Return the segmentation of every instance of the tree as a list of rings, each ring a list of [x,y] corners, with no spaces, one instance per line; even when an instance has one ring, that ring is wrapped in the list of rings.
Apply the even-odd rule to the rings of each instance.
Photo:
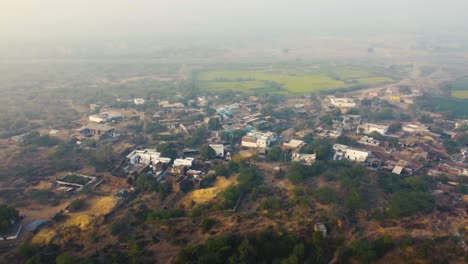
[[[201,146],[200,151],[200,156],[205,160],[211,160],[216,158],[216,153],[214,149],[209,146],[209,144],[205,144]]]
[[[392,198],[389,203],[389,215],[396,218],[397,217],[408,216],[420,211],[427,210],[433,207],[434,201],[430,194],[424,192],[416,191],[402,191],[395,194]]]
[[[426,114],[424,114],[420,117],[419,121],[422,123],[426,124],[433,123],[433,119],[430,115]]]
[[[160,196],[160,197],[163,201],[171,192],[172,194],[173,189],[172,188],[172,184],[170,182],[166,181],[167,182],[160,183],[157,187],[157,191],[159,192]]]
[[[364,240],[355,240],[350,243],[350,246],[352,250],[353,256],[354,256],[360,260],[365,263],[367,263],[371,262],[376,259],[376,253],[368,242]]]
[[[56,257],[56,264],[73,264],[77,262],[77,259],[73,256],[67,253],[62,253]]]
[[[142,190],[147,191],[155,190],[157,185],[157,184],[154,178],[150,175],[146,173],[143,173],[139,175],[136,180],[136,186]]]
[[[350,146],[354,145],[354,141],[350,138],[343,134],[341,135],[337,138],[336,143],[344,145]]]
[[[280,161],[282,156],[282,152],[281,147],[277,146],[275,146],[269,150],[267,154],[267,157],[269,161]]]
[[[332,143],[328,140],[324,139],[318,139],[309,144],[308,147],[305,148],[305,152],[308,153],[315,153],[316,155],[317,160],[326,160],[332,157],[333,151],[332,147]]]
[[[7,205],[2,204],[1,206],[0,204],[0,232],[2,233],[8,231],[12,224],[13,223],[17,222],[20,218],[19,213],[19,211],[14,208]]]
[[[467,147],[468,145],[468,133],[461,133],[457,139],[457,143],[464,147]]]
[[[361,101],[361,105],[366,106],[370,106],[372,104],[372,100],[370,99],[364,98],[366,99],[362,99]]]
[[[348,196],[345,202],[345,205],[349,213],[350,212],[352,214],[357,210],[363,207],[364,205],[364,201],[361,195],[361,194],[356,191],[352,191]]]
[[[157,151],[159,151],[160,152],[162,157],[167,157],[172,159],[176,159],[178,155],[177,154],[177,148],[175,144],[173,143],[162,143],[157,146]]]
[[[82,199],[76,199],[71,202],[68,207],[68,210],[72,212],[76,212],[82,209],[85,205],[85,201]]]
[[[257,254],[255,249],[249,241],[248,239],[244,239],[237,249],[239,253],[235,256],[230,258],[229,261],[230,264],[242,264],[255,263]]]
[[[236,204],[237,200],[240,195],[240,191],[239,187],[232,185],[231,185],[223,191],[218,194],[218,195],[221,199],[223,203],[223,207],[226,208],[232,208]]]
[[[305,168],[301,163],[297,162],[291,162],[291,163],[288,170],[288,178],[293,184],[297,184],[302,183],[305,177],[306,172]]]
[[[208,123],[208,129],[211,130],[218,130],[222,129],[222,126],[219,118],[210,118],[209,122]]]
[[[206,218],[208,219],[204,219],[201,224],[203,234],[207,232],[217,224],[217,220],[210,218]]]
[[[443,144],[448,154],[450,155],[458,153],[460,150],[457,143],[453,140],[449,139],[443,141]]]
[[[402,124],[398,122],[394,123],[393,123],[389,125],[388,132],[390,133],[394,133],[400,131],[402,128]]]
[[[323,187],[321,188],[315,189],[313,192],[313,194],[320,202],[325,203],[327,204],[336,202],[337,200],[337,192],[329,187]]]

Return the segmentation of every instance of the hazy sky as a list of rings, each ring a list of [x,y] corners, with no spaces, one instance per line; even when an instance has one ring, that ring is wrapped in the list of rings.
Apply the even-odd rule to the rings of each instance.
[[[468,0],[234,0],[74,0],[0,0],[0,32],[3,39],[42,39],[68,37],[82,38],[100,36],[126,36],[165,33],[225,33],[229,31],[239,32],[300,29],[321,29],[334,28],[394,26],[402,28],[433,28],[468,24],[466,12],[468,8]]]

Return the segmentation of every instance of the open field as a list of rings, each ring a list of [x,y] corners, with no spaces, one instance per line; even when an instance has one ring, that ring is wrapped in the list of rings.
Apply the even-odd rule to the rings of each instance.
[[[214,91],[221,91],[232,90],[250,93],[260,92],[281,93],[303,93],[326,90],[343,88],[347,88],[358,85],[373,85],[392,81],[390,77],[376,76],[370,72],[362,70],[337,69],[325,72],[303,73],[297,74],[270,72],[257,70],[249,71],[237,71],[225,70],[207,71],[203,72],[198,75],[198,87],[203,90]]]
[[[456,97],[457,98],[464,99],[468,99],[468,90],[456,90],[452,91],[452,96]]]

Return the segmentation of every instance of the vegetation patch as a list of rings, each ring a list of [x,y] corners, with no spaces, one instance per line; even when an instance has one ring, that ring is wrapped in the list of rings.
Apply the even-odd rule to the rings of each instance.
[[[291,93],[303,93],[351,87],[355,85],[368,85],[393,81],[390,77],[374,76],[371,72],[352,70],[346,70],[334,71],[327,73],[322,72],[310,73],[293,74],[269,72],[257,70],[251,71],[235,71],[225,70],[207,71],[203,72],[198,75],[198,87],[203,90],[219,92],[230,90],[251,93]]]

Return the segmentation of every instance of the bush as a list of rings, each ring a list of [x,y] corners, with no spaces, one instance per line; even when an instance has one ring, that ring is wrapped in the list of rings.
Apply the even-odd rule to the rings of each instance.
[[[318,188],[316,189],[312,192],[315,198],[316,198],[322,203],[328,204],[330,203],[334,203],[338,200],[336,191],[332,189],[329,187],[324,187],[322,188]]]
[[[0,205],[0,233],[2,233],[6,231],[11,227],[11,223],[14,222],[18,221],[20,219],[19,212],[19,211],[14,208],[7,205]]]
[[[76,199],[69,204],[68,209],[71,212],[75,212],[79,211],[84,208],[85,204],[85,201],[82,199]]]
[[[201,224],[203,234],[204,233],[205,233],[212,229],[218,222],[214,219],[208,218],[206,219],[204,219]]]
[[[430,194],[424,192],[414,191],[402,191],[395,194],[392,198],[389,203],[389,215],[395,218],[404,216],[408,216],[418,212],[430,209],[434,206],[434,201]]]

